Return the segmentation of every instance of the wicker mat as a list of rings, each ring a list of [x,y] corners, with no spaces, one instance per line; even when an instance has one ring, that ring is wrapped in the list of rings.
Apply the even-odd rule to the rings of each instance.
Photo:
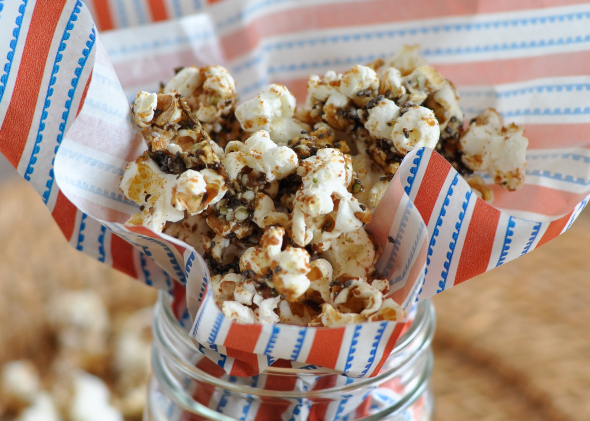
[[[439,317],[434,346],[436,358],[433,385],[436,395],[436,417],[437,421],[488,420],[590,420],[590,265],[590,212],[582,215],[569,232],[533,253],[458,286],[434,299]],[[21,357],[32,358],[43,366],[49,356],[45,351],[53,346],[44,333],[43,309],[52,293],[61,287],[79,288],[88,287],[99,291],[111,311],[130,311],[154,301],[154,291],[127,278],[69,247],[36,194],[21,179],[13,179],[0,186],[0,320],[0,362]]]

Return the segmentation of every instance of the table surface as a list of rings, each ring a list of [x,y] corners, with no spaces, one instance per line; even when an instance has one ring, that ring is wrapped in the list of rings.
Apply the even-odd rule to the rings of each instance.
[[[584,212],[569,232],[530,254],[462,284],[434,298],[438,319],[437,331],[434,343],[435,359],[433,386],[436,396],[436,420],[590,420],[590,304],[590,212]],[[38,197],[25,182],[10,175],[0,179],[0,239],[0,324],[3,328],[0,337],[0,362],[28,356],[43,365],[46,358],[38,352],[45,345],[43,310],[52,293],[63,287],[92,287],[102,295],[110,309],[140,307],[154,300],[154,291],[74,250],[67,244]]]

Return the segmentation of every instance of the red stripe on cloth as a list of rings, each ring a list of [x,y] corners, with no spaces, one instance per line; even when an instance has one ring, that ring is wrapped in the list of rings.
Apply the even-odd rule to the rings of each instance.
[[[537,248],[541,246],[560,235],[563,230],[568,222],[573,212],[573,211],[568,214],[557,220],[550,223],[549,226],[538,243],[535,248]]]
[[[111,252],[113,263],[112,265],[114,269],[118,270],[134,278],[137,278],[137,272],[135,267],[133,246],[125,240],[113,233],[111,237]]]
[[[197,382],[196,387],[192,395],[194,400],[208,408],[215,390],[215,386],[201,382]],[[196,368],[201,370],[204,372],[217,378],[221,378],[226,373],[223,369],[207,357],[203,357],[196,365]],[[207,419],[196,415],[184,412],[180,415],[180,421],[204,421]]]
[[[522,211],[541,213],[545,215],[557,217],[568,212],[587,196],[588,192],[574,193],[543,186],[525,184],[522,189],[514,192],[507,191],[500,186],[494,184],[489,186],[494,193],[494,199],[493,206],[500,209],[508,209]]]
[[[340,3],[336,6],[332,4],[327,4],[288,9],[266,14],[254,19],[245,27],[238,28],[232,33],[224,37],[221,42],[227,58],[231,60],[252,50],[263,38],[311,30],[325,29],[352,26],[373,25],[424,19],[471,15],[482,12],[481,0],[464,1],[442,0],[434,2],[430,0],[416,0],[404,3],[403,8],[396,2],[389,0],[381,0],[368,2],[364,1]],[[564,5],[563,1],[557,0],[545,1],[540,4],[534,0],[519,2],[504,0],[500,6],[494,6],[495,2],[488,2],[485,12],[493,12],[523,10],[531,8],[558,6]],[[266,25],[268,21],[273,21],[273,25]],[[579,0],[575,3],[584,3]]]
[[[337,328],[326,329],[322,328],[317,328],[310,351],[306,360],[306,363],[328,368],[335,368],[344,334],[346,328],[342,327]]]
[[[235,359],[232,369],[230,374],[238,376],[249,376],[257,374],[258,368],[258,357],[253,353],[262,329],[262,325],[241,325],[237,323],[232,323],[223,345],[226,349],[227,355]]]
[[[371,402],[371,394],[356,408],[355,413],[355,419],[358,419],[366,416],[369,415],[369,410]]]
[[[526,124],[524,136],[529,140],[528,150],[539,149],[561,148],[578,146],[582,146],[588,148],[590,145],[590,124]]]
[[[58,193],[55,206],[52,212],[52,216],[61,230],[66,239],[70,242],[75,228],[77,209],[61,191],[58,191]]]
[[[456,274],[455,279],[455,285],[469,279],[486,271],[488,266],[490,257],[492,253],[493,245],[498,223],[500,216],[500,211],[490,206],[480,199],[477,199],[469,225]]]
[[[282,414],[290,407],[290,402],[286,400],[278,398],[274,398],[262,397],[262,404],[258,407],[255,421],[272,421],[282,419]],[[265,381],[264,388],[266,390],[279,391],[294,391],[298,379],[294,376],[288,376],[268,374]],[[286,361],[282,363],[274,366],[290,366],[290,362]]]
[[[252,325],[243,325],[233,322],[230,326],[229,331],[225,340],[223,346],[237,350],[243,351],[249,353],[253,353],[259,337],[262,330],[262,325],[258,324]]]
[[[258,358],[256,354],[246,352],[229,348],[226,348],[226,354],[234,359],[230,373],[231,376],[248,377],[253,376],[259,373]]]
[[[55,31],[65,4],[67,0],[37,1],[34,9],[21,60],[14,89],[0,132],[0,151],[16,169],[24,151],[34,115],[47,59]]]
[[[148,3],[152,18],[153,21],[163,21],[168,19],[168,15],[164,1],[165,0],[148,0]]]
[[[84,105],[87,94],[92,78],[92,70],[86,84],[79,103],[77,112],[76,113],[76,117],[78,116]]]
[[[445,182],[451,166],[442,156],[433,151],[429,161],[417,194],[414,203],[421,215],[425,224],[429,224],[430,218],[440,192]]]
[[[174,280],[173,285],[172,293],[173,297],[172,307],[172,311],[176,319],[180,320],[186,308],[186,288],[181,284],[178,281]]]
[[[109,30],[114,28],[114,26],[111,12],[109,2],[108,0],[93,0],[96,17],[98,21],[98,30],[103,31]]]
[[[587,74],[590,63],[590,51],[586,50],[581,52],[553,54],[541,56],[462,63],[442,64],[432,64],[445,78],[450,79],[458,87],[469,85],[481,85],[502,84],[548,77],[559,77],[583,75]]]
[[[308,421],[325,421],[326,417],[327,410],[331,401],[331,400],[324,398],[312,398],[310,399],[313,403],[310,409],[308,417]],[[319,378],[312,390],[322,390],[331,388],[336,385],[337,377],[336,375],[329,375],[327,376],[323,376]]]
[[[371,374],[370,377],[373,377],[377,375],[381,369],[394,348],[396,343],[405,327],[406,323],[397,323],[387,342],[380,360]]]

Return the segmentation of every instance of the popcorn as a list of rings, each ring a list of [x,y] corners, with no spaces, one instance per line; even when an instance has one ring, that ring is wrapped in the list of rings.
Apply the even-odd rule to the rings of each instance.
[[[21,412],[19,416],[13,421],[60,421],[62,420],[53,401],[48,393],[44,392],[39,392],[34,398],[31,405]]]
[[[84,372],[77,372],[72,379],[73,395],[69,410],[69,419],[72,421],[123,421],[123,417],[120,412],[109,403],[110,397],[110,392],[105,384],[98,378]]]
[[[381,81],[379,93],[387,98],[399,98],[406,94],[406,90],[402,83],[402,79],[401,72],[397,69],[393,67],[390,67],[385,69],[381,76]]]
[[[279,180],[289,175],[297,168],[298,162],[297,154],[291,149],[286,146],[278,146],[272,141],[268,132],[264,130],[260,130],[256,132],[243,143],[238,141],[230,142],[226,147],[226,155],[223,163],[231,179],[236,179],[245,166],[261,173],[265,174],[267,181]]]
[[[471,174],[464,177],[467,182],[472,189],[475,194],[486,202],[488,203],[492,203],[494,198],[493,192],[480,176],[476,174]]]
[[[186,100],[197,119],[204,123],[213,123],[218,119],[227,115],[232,111],[236,101],[236,93],[235,82],[227,70],[221,66],[206,66],[200,69],[193,66],[184,68],[178,72],[175,76],[164,88],[165,93],[177,92]]]
[[[359,108],[366,104],[366,97],[370,96],[373,93],[378,91],[380,82],[376,72],[372,69],[366,66],[359,65],[355,65],[348,71],[343,74],[339,90],[342,94],[351,99]]]
[[[350,157],[335,149],[320,149],[315,156],[302,161],[297,173],[302,177],[303,184],[296,194],[292,222],[292,236],[295,243],[302,247],[314,241],[320,250],[325,250],[329,247],[331,240],[337,238],[343,233],[354,231],[370,221],[371,213],[365,206],[358,202],[346,188],[352,183],[352,163]],[[333,196],[338,200],[338,206],[336,211]],[[329,214],[328,218],[319,218]]]
[[[393,123],[399,116],[399,112],[400,108],[392,101],[384,98],[377,103],[374,107],[368,110],[368,117],[366,122],[364,125],[365,127],[373,137],[386,139],[390,139],[392,137],[393,129]]]
[[[523,136],[524,127],[513,123],[506,127],[500,114],[492,108],[483,111],[469,126],[460,140],[461,149],[463,153],[462,160],[467,167],[474,171],[487,171],[496,183],[509,190],[517,190],[523,186],[525,177],[526,155],[526,149],[529,141]]]
[[[438,123],[432,111],[427,108],[418,106],[413,106],[396,120],[389,143],[398,151],[405,155],[412,150],[419,147],[425,147],[434,148],[438,141],[440,135],[440,131]]]
[[[215,66],[183,68],[164,88],[164,94],[139,93],[134,106],[135,119],[148,145],[148,152],[130,164],[121,184],[122,191],[142,208],[129,222],[156,228],[184,241],[202,253],[212,275],[211,286],[214,298],[224,315],[241,323],[286,323],[304,326],[332,326],[376,320],[403,320],[405,311],[389,297],[389,283],[374,267],[382,249],[364,229],[407,153],[424,146],[438,150],[465,178],[474,191],[487,202],[493,200],[492,191],[474,171],[487,171],[510,189],[522,182],[526,141],[519,126],[503,127],[500,116],[481,115],[464,133],[457,89],[419,56],[417,46],[405,46],[389,59],[378,59],[366,65],[357,65],[342,73],[331,71],[308,78],[306,107],[298,110],[293,96],[284,85],[269,84],[257,96],[235,108],[235,84],[225,69]]]
[[[144,154],[126,166],[126,170],[120,184],[120,188],[127,198],[131,199],[140,206],[140,212],[132,216],[127,223],[131,225],[143,225],[157,232],[161,232],[168,221],[175,222],[182,220],[186,211],[191,215],[201,213],[210,205],[216,204],[224,195],[227,189],[224,178],[213,170],[205,169],[199,171],[187,170],[179,176],[165,173],[158,168],[157,164]]]
[[[154,116],[154,112],[157,106],[157,94],[153,93],[149,93],[144,91],[140,91],[136,97],[133,109],[135,123],[141,128],[145,128],[149,126]]]
[[[109,318],[107,310],[102,300],[98,294],[92,291],[62,291],[50,301],[49,322],[57,334],[57,339],[61,349],[60,352],[76,365],[86,369],[92,369],[101,363],[107,352],[106,346],[109,326]]]
[[[274,203],[270,197],[262,193],[258,193],[256,197],[256,202],[253,217],[253,221],[261,228],[265,228],[272,225],[279,225],[287,229],[289,222],[289,218],[287,214],[283,212],[276,212]]]
[[[28,360],[10,361],[2,366],[2,371],[0,375],[0,394],[2,406],[5,410],[17,412],[29,405],[35,406],[34,403],[40,390],[40,379],[36,367]]]
[[[278,293],[284,295],[287,300],[294,301],[306,291],[310,284],[307,274],[312,269],[309,265],[310,256],[305,249],[287,246],[285,250],[281,251],[285,229],[273,226],[265,230],[260,242],[260,246],[247,249],[240,259],[240,268],[241,272],[251,271],[253,278],[265,281],[267,285],[276,289]]]
[[[370,276],[373,269],[373,265],[378,257],[372,240],[364,229],[360,228],[355,231],[341,235],[337,241],[333,241],[330,249],[321,254],[332,266],[334,279],[343,275],[355,277],[360,277],[366,279]]]
[[[225,316],[233,319],[241,323],[248,324],[257,322],[264,323],[278,323],[279,317],[274,311],[277,307],[280,297],[271,297],[265,298],[258,292],[256,282],[247,279],[243,276],[239,274],[230,273],[222,277],[218,275],[212,279],[213,295]],[[254,311],[250,308],[253,304],[257,307]]]
[[[248,132],[255,132],[259,130],[264,130],[268,132],[272,140],[279,145],[286,145],[289,140],[301,133],[302,130],[309,130],[309,126],[302,122],[293,118],[295,112],[296,104],[294,96],[290,93],[286,87],[276,84],[271,84],[266,87],[257,97],[245,102],[236,108],[235,114],[243,129]]]
[[[393,56],[387,59],[383,60],[377,70],[378,72],[382,69],[385,70],[392,67],[398,69],[403,77],[413,72],[416,68],[427,65],[427,61],[419,54],[420,45],[405,45],[397,51]]]

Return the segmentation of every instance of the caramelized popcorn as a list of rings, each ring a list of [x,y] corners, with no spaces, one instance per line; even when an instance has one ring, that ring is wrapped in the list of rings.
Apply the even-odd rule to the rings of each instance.
[[[226,146],[225,157],[223,163],[231,179],[236,179],[245,166],[265,175],[268,182],[278,179],[279,180],[287,176],[297,168],[298,160],[297,155],[293,150],[286,146],[278,146],[272,141],[268,132],[261,130],[255,133],[243,143],[238,141],[231,142]]]
[[[180,70],[171,81],[166,84],[164,88],[165,93],[177,92],[185,99],[198,120],[206,124],[211,124],[228,115],[233,111],[236,103],[236,91],[235,82],[227,70],[221,66],[206,66],[200,69],[193,67],[187,67]],[[218,124],[211,126],[212,131],[218,132],[222,127]]]
[[[259,130],[264,130],[270,133],[271,139],[276,143],[280,145],[285,145],[292,138],[299,134],[303,130],[309,130],[309,126],[293,117],[295,113],[296,106],[296,102],[295,98],[284,85],[273,84],[267,86],[257,97],[245,102],[236,108],[235,114],[243,129],[248,132],[255,132]]]
[[[494,193],[474,171],[488,172],[496,182],[511,190],[520,187],[524,180],[526,140],[519,125],[504,126],[501,118],[493,109],[483,113],[464,131],[459,96],[453,84],[432,67],[418,53],[418,46],[405,46],[391,57],[353,66],[342,73],[327,71],[323,76],[311,75],[307,83],[307,98],[303,108],[297,109],[295,98],[284,85],[269,84],[257,96],[236,107],[235,82],[221,66],[189,67],[181,69],[159,94],[139,92],[134,105],[134,118],[148,146],[147,152],[128,165],[120,189],[140,206],[140,212],[132,216],[127,224],[141,224],[183,240],[202,254],[212,275],[211,286],[214,298],[224,315],[241,323],[286,323],[304,326],[332,326],[378,320],[403,320],[405,311],[390,298],[389,283],[374,267],[382,250],[365,228],[405,156],[414,149],[424,147],[436,149],[467,181],[477,196],[490,203]]]
[[[309,286],[310,282],[306,275],[311,269],[309,265],[310,256],[305,249],[288,246],[281,252],[281,247],[285,233],[284,229],[280,227],[270,227],[264,233],[260,241],[260,246],[247,249],[240,259],[240,268],[241,272],[250,271],[255,279],[261,279],[290,301],[294,301],[304,293]]]
[[[332,240],[337,238],[343,233],[354,231],[366,223],[370,222],[371,212],[352,195],[347,189],[352,183],[352,163],[350,156],[346,155],[335,149],[320,149],[315,156],[302,161],[297,173],[302,177],[302,185],[295,197],[295,205],[293,213],[292,227],[293,241],[302,247],[312,242],[320,252],[328,249]]]
[[[474,171],[486,171],[493,178],[494,182],[509,190],[517,190],[523,186],[525,177],[526,156],[525,156],[528,140],[522,136],[525,127],[513,123],[505,127],[501,115],[493,109],[486,109],[471,123],[460,140],[461,149],[463,153],[462,160],[467,167]]]

